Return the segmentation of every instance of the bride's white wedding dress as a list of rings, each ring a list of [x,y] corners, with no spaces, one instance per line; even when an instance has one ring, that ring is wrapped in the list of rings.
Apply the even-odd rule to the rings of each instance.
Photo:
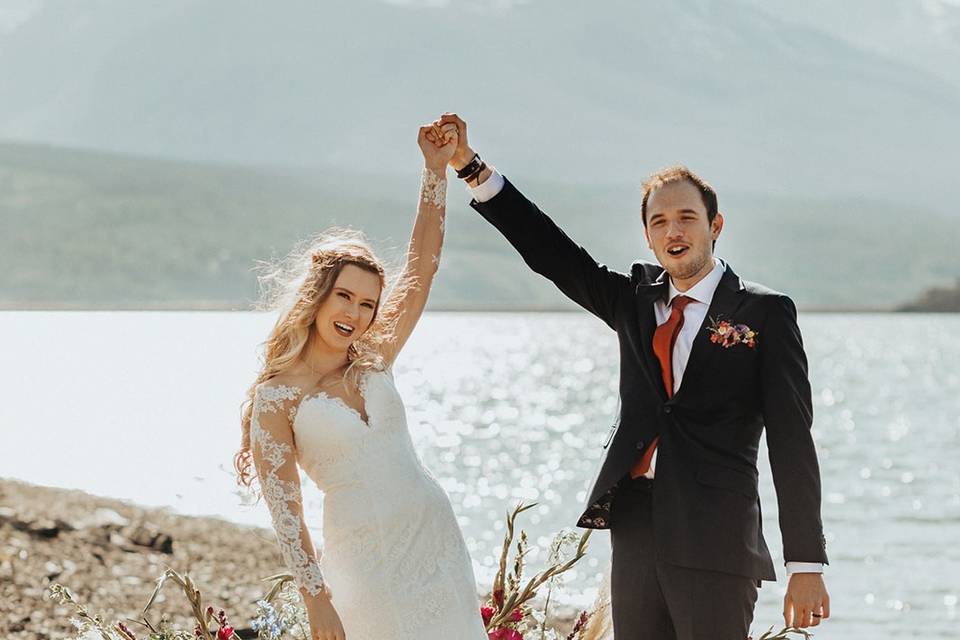
[[[323,393],[305,395],[296,387],[263,382],[255,392],[251,425],[251,444],[263,495],[268,504],[284,561],[300,586],[316,595],[328,584],[348,640],[488,640],[480,615],[475,579],[469,555],[448,497],[417,456],[408,431],[404,406],[389,370],[364,373],[360,385],[368,421],[340,399]],[[324,493],[322,557],[318,560],[307,532],[302,508],[297,462]]]

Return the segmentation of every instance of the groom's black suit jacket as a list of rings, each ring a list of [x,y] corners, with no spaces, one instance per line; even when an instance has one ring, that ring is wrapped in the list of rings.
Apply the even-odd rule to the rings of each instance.
[[[502,191],[487,202],[470,204],[503,234],[533,270],[554,282],[566,295],[602,320],[618,333],[620,354],[620,412],[606,441],[603,461],[578,526],[608,529],[610,504],[618,483],[627,475],[639,452],[660,434],[653,492],[653,519],[657,558],[679,566],[719,571],[765,580],[777,579],[762,532],[757,463],[759,440],[764,427],[779,509],[785,561],[827,562],[820,513],[821,490],[817,457],[811,433],[812,410],[806,360],[793,302],[785,295],[740,279],[728,266],[716,291],[703,326],[695,338],[679,391],[668,400],[652,344],[655,327],[654,300],[667,296],[668,278],[661,266],[643,262],[633,263],[630,274],[617,273],[598,263],[507,181]],[[710,318],[745,324],[759,333],[754,349],[740,343],[728,349],[710,341]]]

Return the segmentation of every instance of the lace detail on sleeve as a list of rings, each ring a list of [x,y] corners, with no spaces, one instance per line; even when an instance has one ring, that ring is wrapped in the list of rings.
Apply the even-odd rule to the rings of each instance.
[[[262,493],[269,509],[283,560],[299,585],[313,596],[327,590],[304,520],[298,469],[294,455],[292,429],[289,418],[296,406],[294,402],[302,391],[296,387],[279,385],[275,386],[261,386],[256,390],[251,421],[251,446]],[[287,404],[291,405],[288,411],[283,411]]]
[[[439,175],[428,169],[424,168],[421,175],[420,194],[420,199],[424,202],[438,208],[445,208],[446,199],[447,183],[445,175]]]

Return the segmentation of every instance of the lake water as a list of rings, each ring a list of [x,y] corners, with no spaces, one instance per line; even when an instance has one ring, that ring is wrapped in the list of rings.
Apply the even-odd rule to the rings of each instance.
[[[182,513],[219,515],[237,522],[269,525],[265,505],[245,506],[233,483],[230,460],[237,444],[240,402],[257,366],[256,346],[272,325],[271,316],[255,313],[155,312],[0,312],[3,364],[0,374],[1,475],[172,508]],[[817,632],[819,638],[958,638],[960,569],[960,315],[810,314],[800,317],[810,359],[815,406],[815,435],[821,458],[824,493],[823,517],[831,562],[826,575],[834,617]],[[616,406],[616,337],[602,323],[584,314],[518,314],[428,313],[396,365],[398,386],[406,401],[412,433],[424,459],[448,491],[468,541],[480,581],[489,584],[503,531],[503,513],[520,499],[540,504],[519,521],[535,545],[531,566],[541,566],[544,548],[557,530],[574,524]],[[567,600],[588,602],[610,554],[606,532],[593,537],[591,552],[569,584]],[[764,452],[760,471],[766,535],[778,565],[782,566],[775,497]],[[761,588],[754,629],[779,623],[784,581]],[[320,523],[320,495],[308,490],[306,497],[310,521]]]

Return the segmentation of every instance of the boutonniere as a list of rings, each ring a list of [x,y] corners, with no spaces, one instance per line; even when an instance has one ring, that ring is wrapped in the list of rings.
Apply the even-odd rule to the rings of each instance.
[[[739,344],[744,344],[750,348],[754,348],[757,343],[758,332],[743,324],[736,324],[726,320],[717,320],[710,318],[711,323],[707,330],[711,333],[710,338],[712,343],[719,344],[725,348],[729,348]]]

